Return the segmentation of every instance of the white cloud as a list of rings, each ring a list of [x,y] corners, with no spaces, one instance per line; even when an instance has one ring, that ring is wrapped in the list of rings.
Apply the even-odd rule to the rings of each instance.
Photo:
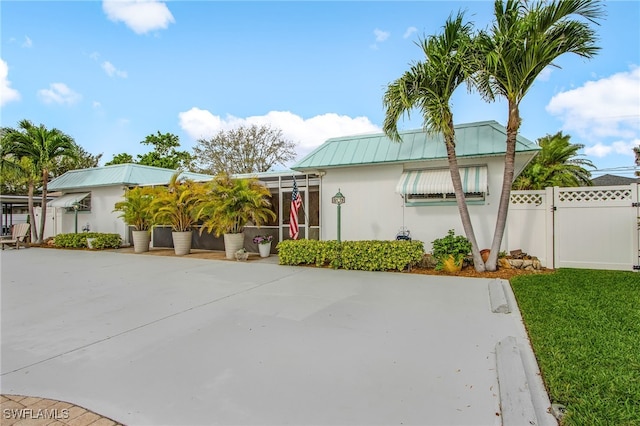
[[[597,143],[596,145],[590,146],[584,148],[585,154],[588,156],[602,158],[608,155],[612,152],[612,147],[601,143]]]
[[[633,67],[630,71],[617,73],[611,76],[588,82],[578,88],[559,93],[552,98],[546,108],[549,113],[560,117],[563,122],[563,130],[574,131],[587,140],[596,141],[609,137],[620,138],[628,140],[639,138],[640,132],[640,67]]]
[[[106,72],[106,74],[110,77],[116,76],[122,78],[126,78],[129,76],[128,75],[126,71],[118,70],[111,62],[107,61],[106,61],[101,64],[102,69]]]
[[[4,60],[0,59],[0,106],[4,106],[5,104],[10,102],[19,100],[21,96],[18,91],[10,87],[12,85],[8,79],[8,65]]]
[[[376,42],[382,42],[386,41],[389,37],[390,36],[390,32],[384,31],[377,28],[374,30],[374,34],[376,37]]]
[[[404,39],[408,38],[412,35],[417,32],[417,28],[412,26],[410,27],[408,27],[403,36]]]
[[[54,103],[71,105],[80,101],[82,97],[81,95],[71,89],[65,83],[51,83],[48,89],[42,89],[38,91],[38,95],[43,102],[49,104]]]
[[[122,21],[137,34],[144,34],[154,30],[164,29],[176,21],[165,3],[157,0],[103,0],[103,10],[109,19],[115,22]]]
[[[585,155],[601,158],[605,157],[611,154],[625,155],[631,157],[635,157],[633,150],[635,147],[640,146],[640,138],[630,141],[616,141],[609,145],[601,143],[598,143],[592,146],[585,147]]]
[[[97,52],[93,52],[88,56],[95,61],[99,61],[98,60],[100,56],[101,55]]]
[[[25,36],[25,40],[21,46],[25,48],[31,48],[33,45],[33,43],[31,39],[27,36]]]
[[[98,101],[93,101],[92,103],[92,107],[95,109],[97,109],[101,108],[101,103]]]
[[[229,115],[225,118],[215,115],[208,111],[194,107],[187,111],[179,113],[179,120],[181,128],[193,139],[210,138],[222,130],[228,130],[243,125],[270,125],[281,130],[284,137],[293,141],[297,146],[298,159],[310,152],[328,139],[334,137],[366,133],[378,132],[382,130],[375,125],[366,117],[352,117],[330,113],[319,115],[306,119],[287,111],[271,111],[265,115],[240,118]]]
[[[374,33],[376,42],[370,45],[369,47],[373,50],[378,50],[378,45],[377,43],[386,41],[389,37],[390,36],[390,32],[386,32],[377,28],[372,32]]]

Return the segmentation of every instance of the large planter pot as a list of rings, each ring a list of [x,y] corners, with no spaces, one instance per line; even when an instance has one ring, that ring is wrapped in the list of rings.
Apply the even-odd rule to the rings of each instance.
[[[190,253],[192,240],[192,231],[181,232],[177,232],[173,231],[172,235],[174,247],[174,251],[176,255],[186,255]]]
[[[224,234],[224,238],[225,252],[226,258],[231,260],[235,259],[235,253],[239,250],[243,248],[244,244],[244,233],[238,233],[234,234]]]
[[[259,251],[260,255],[260,257],[264,258],[269,257],[271,249],[271,242],[264,244],[258,244]]]
[[[139,253],[148,252],[149,250],[151,236],[149,231],[139,231],[135,230],[137,231],[132,231],[132,236],[134,248],[134,253]]]

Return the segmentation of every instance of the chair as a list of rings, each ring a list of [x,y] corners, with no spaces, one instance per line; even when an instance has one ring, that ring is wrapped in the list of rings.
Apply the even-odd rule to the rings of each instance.
[[[9,237],[4,237],[0,240],[0,244],[3,251],[6,245],[13,245],[17,249],[19,249],[20,245],[26,246],[26,240],[29,235],[30,224],[26,223],[20,223],[12,226],[12,235]]]

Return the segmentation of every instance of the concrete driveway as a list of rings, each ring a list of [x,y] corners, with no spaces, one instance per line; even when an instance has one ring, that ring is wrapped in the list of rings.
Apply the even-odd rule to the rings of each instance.
[[[293,267],[257,262],[246,263],[101,252],[30,249],[4,251],[1,256],[1,367],[0,388],[3,394],[18,394],[68,401],[129,425],[294,424],[342,424],[501,425],[506,401],[501,402],[496,364],[496,344],[508,336],[527,342],[519,315],[491,313],[487,280]]]

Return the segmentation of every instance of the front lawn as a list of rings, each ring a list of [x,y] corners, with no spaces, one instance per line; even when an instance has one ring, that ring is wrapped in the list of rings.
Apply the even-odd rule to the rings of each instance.
[[[531,340],[551,401],[565,405],[567,409],[562,425],[640,425],[640,274],[631,272],[562,269],[553,274],[517,276],[512,279],[512,286]]]

